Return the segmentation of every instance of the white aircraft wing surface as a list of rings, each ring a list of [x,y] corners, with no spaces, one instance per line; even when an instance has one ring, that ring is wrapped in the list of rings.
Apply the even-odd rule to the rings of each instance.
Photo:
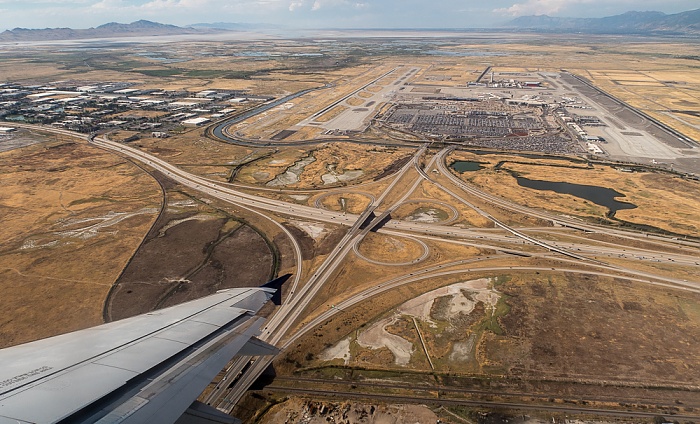
[[[264,319],[253,316],[277,291],[267,285],[260,288],[231,289],[179,305],[107,324],[0,350],[0,424],[33,423],[174,423],[192,406],[208,414],[204,405],[192,403],[236,354],[263,355],[277,353],[275,348],[255,338]],[[267,284],[276,283],[286,276]]]

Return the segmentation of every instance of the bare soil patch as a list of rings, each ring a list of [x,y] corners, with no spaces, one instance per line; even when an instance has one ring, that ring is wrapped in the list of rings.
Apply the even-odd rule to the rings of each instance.
[[[275,262],[273,250],[263,236],[251,227],[228,214],[170,190],[168,194],[168,206],[125,269],[111,292],[104,315],[110,320],[120,319],[205,296],[221,289],[237,287],[259,286],[270,278],[274,272]]]
[[[348,192],[346,193],[337,193],[325,196],[321,202],[324,208],[335,211],[345,212],[355,214],[361,214],[366,209],[370,202],[370,198],[363,194]]]
[[[366,257],[379,262],[394,263],[399,263],[408,262],[417,258],[423,254],[423,247],[409,238],[391,236],[370,232],[364,237],[359,246],[359,250],[362,255]]]
[[[484,366],[516,374],[534,376],[560,376],[585,379],[617,379],[660,384],[693,384],[699,380],[698,370],[686,365],[700,361],[700,354],[694,349],[700,336],[700,297],[696,294],[632,284],[625,281],[589,276],[557,275],[547,276],[523,276],[514,277],[500,288],[508,297],[510,312],[501,319],[504,335],[494,335],[480,346],[481,359]]]

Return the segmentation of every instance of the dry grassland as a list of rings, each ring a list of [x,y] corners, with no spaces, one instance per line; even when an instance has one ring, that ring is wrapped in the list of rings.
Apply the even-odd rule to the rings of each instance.
[[[607,212],[607,208],[574,196],[556,193],[552,191],[540,191],[519,186],[516,180],[508,171],[515,172],[520,175],[532,179],[590,185],[613,189],[624,195],[616,200],[634,204],[638,208],[617,211],[615,217],[620,220],[643,225],[648,225],[672,232],[696,236],[700,234],[700,183],[664,173],[648,172],[623,173],[609,166],[599,165],[588,168],[581,164],[550,160],[536,161],[513,157],[512,156],[477,156],[476,160],[493,164],[502,160],[506,160],[500,171],[488,168],[475,172],[455,173],[460,177],[492,193],[527,206],[590,218],[603,218]],[[474,160],[476,156],[461,152],[456,158]]]
[[[223,182],[228,180],[231,172],[231,166],[225,166],[207,165],[203,166],[193,165],[195,166],[187,165],[180,165],[179,167],[185,171],[207,178]]]
[[[423,247],[413,240],[406,238],[387,235],[369,232],[363,239],[359,246],[359,252],[365,257],[378,262],[389,263],[405,263],[419,258],[423,253]]]
[[[135,136],[139,136],[140,132],[136,131],[118,130],[109,134],[109,137],[111,140],[121,142]]]
[[[431,289],[445,285],[452,281],[454,277],[436,279],[408,285],[401,286],[373,297],[370,302],[364,302],[343,313],[342,317],[338,315],[321,325],[310,333],[301,338],[296,346],[275,362],[275,368],[279,375],[291,374],[299,367],[308,362],[305,358],[310,351],[317,357],[324,348],[328,347],[376,319],[398,305]],[[384,357],[388,364],[394,361],[387,349],[385,356],[374,351],[376,360]],[[329,298],[319,310],[327,310],[330,305],[334,304],[335,299]],[[378,282],[388,279],[379,277]]]
[[[306,189],[334,186],[339,184],[325,184],[321,177],[327,174],[333,174],[342,175],[349,171],[363,171],[360,177],[349,182],[353,185],[377,176],[386,168],[406,154],[405,149],[399,149],[376,147],[369,150],[365,147],[350,143],[335,142],[323,144],[311,150],[295,148],[283,149],[269,158],[254,162],[242,168],[238,175],[237,180],[248,184],[261,184],[272,180],[302,159],[311,156],[316,160],[305,166],[303,172],[298,176],[299,182],[286,185],[287,188]]]
[[[338,105],[321,115],[314,119],[317,122],[327,122],[331,120],[344,112],[350,108],[342,105]]]
[[[198,128],[164,139],[144,137],[130,144],[178,166],[208,166],[228,167],[232,168],[240,162],[251,155],[261,155],[270,149],[262,149],[256,150],[212,140],[204,136],[204,130]],[[114,139],[111,133],[110,138]]]
[[[283,173],[296,162],[309,155],[309,151],[298,148],[287,148],[279,151],[272,156],[269,156],[251,163],[241,168],[236,177],[236,181],[248,184],[264,184],[274,179],[279,175]]]
[[[660,276],[679,280],[696,281],[700,281],[700,271],[697,266],[683,266],[667,260],[662,262],[641,261],[611,257],[599,257],[605,262],[627,268],[649,273]]]
[[[51,141],[42,144],[0,154],[3,185],[0,199],[3,221],[0,236],[4,240],[0,254],[0,308],[4,311],[0,324],[0,346],[8,346],[96,325],[101,323],[103,302],[111,286],[157,216],[161,201],[160,187],[153,179],[131,163],[121,158],[75,141]]]
[[[285,138],[285,141],[298,141],[309,140],[317,138],[326,131],[323,127],[311,126],[304,126],[298,129],[297,129],[295,133]]]
[[[476,248],[432,241],[425,241],[431,250],[427,259],[413,266],[394,267],[371,264],[356,256],[348,257],[332,280],[327,283],[310,304],[302,315],[304,321],[308,321],[327,309],[327,305],[335,304],[379,283],[401,275],[405,275],[413,270],[425,268],[435,265],[448,263],[460,259],[467,259],[476,257],[482,254],[481,250]]]
[[[451,218],[453,214],[453,211],[443,205],[430,200],[431,199],[417,199],[407,203],[406,203],[398,207],[392,214],[392,218],[395,219],[404,220],[414,215],[417,210],[422,209],[432,209],[437,211],[436,222],[444,221],[444,219],[437,220],[438,218],[447,217],[447,219]]]
[[[439,200],[447,203],[456,208],[459,213],[459,218],[451,225],[467,227],[488,228],[493,228],[493,223],[481,215],[473,209],[456,200],[448,193],[431,183],[423,181],[409,199],[422,199],[429,198]]]
[[[693,384],[699,380],[698,370],[687,366],[700,360],[699,353],[689,348],[700,332],[700,297],[696,294],[629,283],[621,280],[594,277],[514,275],[509,282],[499,288],[507,297],[511,311],[501,319],[504,335],[491,334],[480,344],[479,359],[483,367],[494,371],[535,376],[562,376],[570,378],[615,379],[662,384]]]
[[[406,149],[397,149],[379,146],[368,149],[364,146],[351,143],[336,142],[325,144],[313,151],[316,161],[305,168],[306,179],[313,181],[309,184],[324,184],[318,181],[321,176],[327,173],[332,169],[334,173],[341,174],[355,170],[362,171],[364,175],[350,183],[354,184],[375,177],[407,153]]]
[[[365,101],[364,100],[357,97],[352,97],[346,100],[346,102],[351,106],[359,106],[363,104],[364,104]]]
[[[461,314],[450,319],[451,325],[460,331],[450,331],[441,324],[445,302],[438,297],[430,310],[435,326],[419,320],[419,326],[437,373],[445,376],[478,375],[499,378],[518,378],[579,383],[585,382],[616,381],[639,385],[652,384],[668,387],[694,385],[699,377],[698,371],[689,365],[700,360],[697,351],[688,348],[700,334],[700,295],[627,282],[621,279],[554,273],[520,273],[496,276],[495,289],[502,295],[493,314],[479,302],[469,315]],[[438,287],[485,276],[473,273],[404,286],[378,296],[336,316],[302,339],[296,348],[290,351],[278,370],[285,374],[305,365],[322,366],[323,361],[303,359],[306,352],[317,352],[348,336],[352,337],[379,319],[393,314],[393,309],[407,300]],[[390,351],[386,349],[372,350],[350,343],[350,368],[359,367],[368,371],[409,370],[432,372],[421,348],[419,339],[411,320],[400,319],[386,329],[389,333],[398,335],[413,344],[413,357],[407,366],[397,366]],[[473,354],[458,358],[449,356],[453,346],[466,342]],[[342,365],[342,360],[330,363]]]
[[[348,69],[336,81],[334,86],[309,93],[293,101],[294,105],[290,108],[277,108],[259,116],[253,117],[234,126],[235,130],[241,132],[247,136],[253,136],[257,137],[266,136],[270,137],[280,131],[293,126],[334,102],[346,96],[375,79],[390,69],[387,64],[377,66],[371,66],[365,65]]]
[[[596,85],[605,91],[625,101],[696,140],[700,140],[700,128],[686,119],[691,113],[700,114],[700,97],[697,93],[700,89],[700,80],[693,69],[669,70],[658,71],[637,70],[624,72],[616,71],[589,71],[587,74]]]
[[[367,207],[370,203],[370,198],[363,194],[349,192],[345,193],[339,193],[333,194],[323,197],[321,203],[325,209],[336,211],[350,213],[353,214],[361,214]]]

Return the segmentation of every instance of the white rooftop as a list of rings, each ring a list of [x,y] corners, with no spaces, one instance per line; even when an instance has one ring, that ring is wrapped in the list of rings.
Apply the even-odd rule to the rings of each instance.
[[[183,121],[182,122],[183,124],[188,125],[198,125],[203,124],[210,121],[210,119],[199,117],[201,118],[194,118]]]

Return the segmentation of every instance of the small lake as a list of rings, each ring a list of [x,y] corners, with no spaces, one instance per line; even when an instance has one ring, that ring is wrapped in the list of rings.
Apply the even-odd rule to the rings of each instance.
[[[469,172],[478,171],[484,168],[479,162],[467,161],[454,161],[450,166],[450,168],[460,173],[465,172]]]
[[[563,182],[554,182],[538,180],[532,180],[522,177],[516,177],[517,181],[520,186],[540,190],[548,190],[563,194],[569,194],[608,208],[610,212],[607,216],[612,217],[618,210],[635,209],[637,206],[633,204],[619,201],[614,198],[626,196],[612,189],[595,186],[569,183]]]

